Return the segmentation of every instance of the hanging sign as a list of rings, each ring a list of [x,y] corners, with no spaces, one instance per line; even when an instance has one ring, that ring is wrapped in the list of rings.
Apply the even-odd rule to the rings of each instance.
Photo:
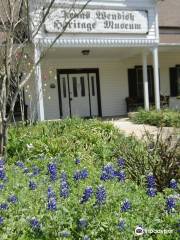
[[[104,33],[121,34],[119,33],[126,34],[148,34],[148,15],[147,11],[143,11],[111,10],[87,9],[83,11],[79,15],[75,17],[75,14],[81,11],[78,8],[74,11],[67,11],[70,9],[53,9],[47,18],[45,22],[45,28],[46,32],[53,33],[58,33],[62,31],[67,24],[66,33]]]

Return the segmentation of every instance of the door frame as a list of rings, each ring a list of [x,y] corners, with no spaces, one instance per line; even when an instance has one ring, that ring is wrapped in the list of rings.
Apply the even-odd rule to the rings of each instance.
[[[97,88],[97,96],[98,112],[98,116],[101,117],[102,117],[102,113],[101,98],[100,81],[99,73],[99,69],[97,68],[82,68],[78,69],[57,69],[57,79],[58,89],[59,103],[59,107],[60,117],[61,119],[63,115],[62,106],[62,99],[61,90],[60,75],[65,74],[67,74],[68,86],[68,93],[70,93],[70,92],[69,85],[69,74],[81,74],[85,73],[88,74],[88,90],[89,88],[89,75],[90,73],[94,73],[96,74]],[[69,105],[70,117],[72,117],[71,108],[70,98],[70,94],[69,94]],[[90,91],[89,89],[89,104],[91,105]],[[92,117],[91,112],[91,106],[90,109],[90,117]]]

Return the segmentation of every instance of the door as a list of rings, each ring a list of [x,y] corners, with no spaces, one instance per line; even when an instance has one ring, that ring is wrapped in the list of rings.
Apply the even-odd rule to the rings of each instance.
[[[88,75],[87,73],[81,74],[69,74],[69,93],[70,97],[71,115],[74,116],[87,117],[91,116],[90,111],[90,105],[89,92],[88,79]]]
[[[60,114],[62,118],[77,116],[80,117],[88,117],[97,116],[101,115],[100,100],[100,95],[99,80],[97,78],[97,71],[91,70],[89,73],[88,70],[78,70],[61,70],[60,73],[58,82],[59,92]]]

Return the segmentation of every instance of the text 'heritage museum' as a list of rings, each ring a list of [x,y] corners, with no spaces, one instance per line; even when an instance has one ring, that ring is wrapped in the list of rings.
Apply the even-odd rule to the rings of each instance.
[[[36,104],[37,116],[39,120],[57,119],[76,116],[83,117],[100,117],[125,115],[129,111],[133,111],[135,107],[143,106],[148,111],[151,105],[160,110],[162,96],[168,96],[171,107],[176,109],[176,96],[180,95],[180,60],[180,41],[173,42],[160,39],[161,32],[158,18],[158,4],[165,4],[155,0],[95,0],[90,2],[82,12],[77,16],[75,16],[76,12],[80,10],[85,2],[80,0],[74,11],[68,11],[69,7],[65,5],[62,6],[61,1],[57,1],[42,27],[34,42],[34,54],[36,62],[42,51],[50,46],[59,32],[63,31],[65,24],[68,23],[66,30],[49,51],[47,57],[37,67],[35,73],[35,81],[32,79],[25,88],[25,95],[29,117],[33,112],[33,108]],[[31,10],[35,25],[39,18],[38,11],[35,11],[32,3]],[[165,31],[163,37],[167,34]],[[72,21],[68,21],[73,17]]]

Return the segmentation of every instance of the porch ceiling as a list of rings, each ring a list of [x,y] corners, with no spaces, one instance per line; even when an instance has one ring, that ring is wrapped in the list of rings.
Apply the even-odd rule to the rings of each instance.
[[[105,58],[118,59],[120,60],[135,56],[141,54],[143,49],[141,48],[127,48],[129,47],[125,48],[79,48],[75,47],[77,48],[53,48],[49,51],[48,56],[49,58],[54,59],[58,59],[59,57],[64,58],[82,58],[86,59],[93,58]],[[83,49],[84,50],[88,50],[90,51],[89,55],[86,56],[82,54]]]

